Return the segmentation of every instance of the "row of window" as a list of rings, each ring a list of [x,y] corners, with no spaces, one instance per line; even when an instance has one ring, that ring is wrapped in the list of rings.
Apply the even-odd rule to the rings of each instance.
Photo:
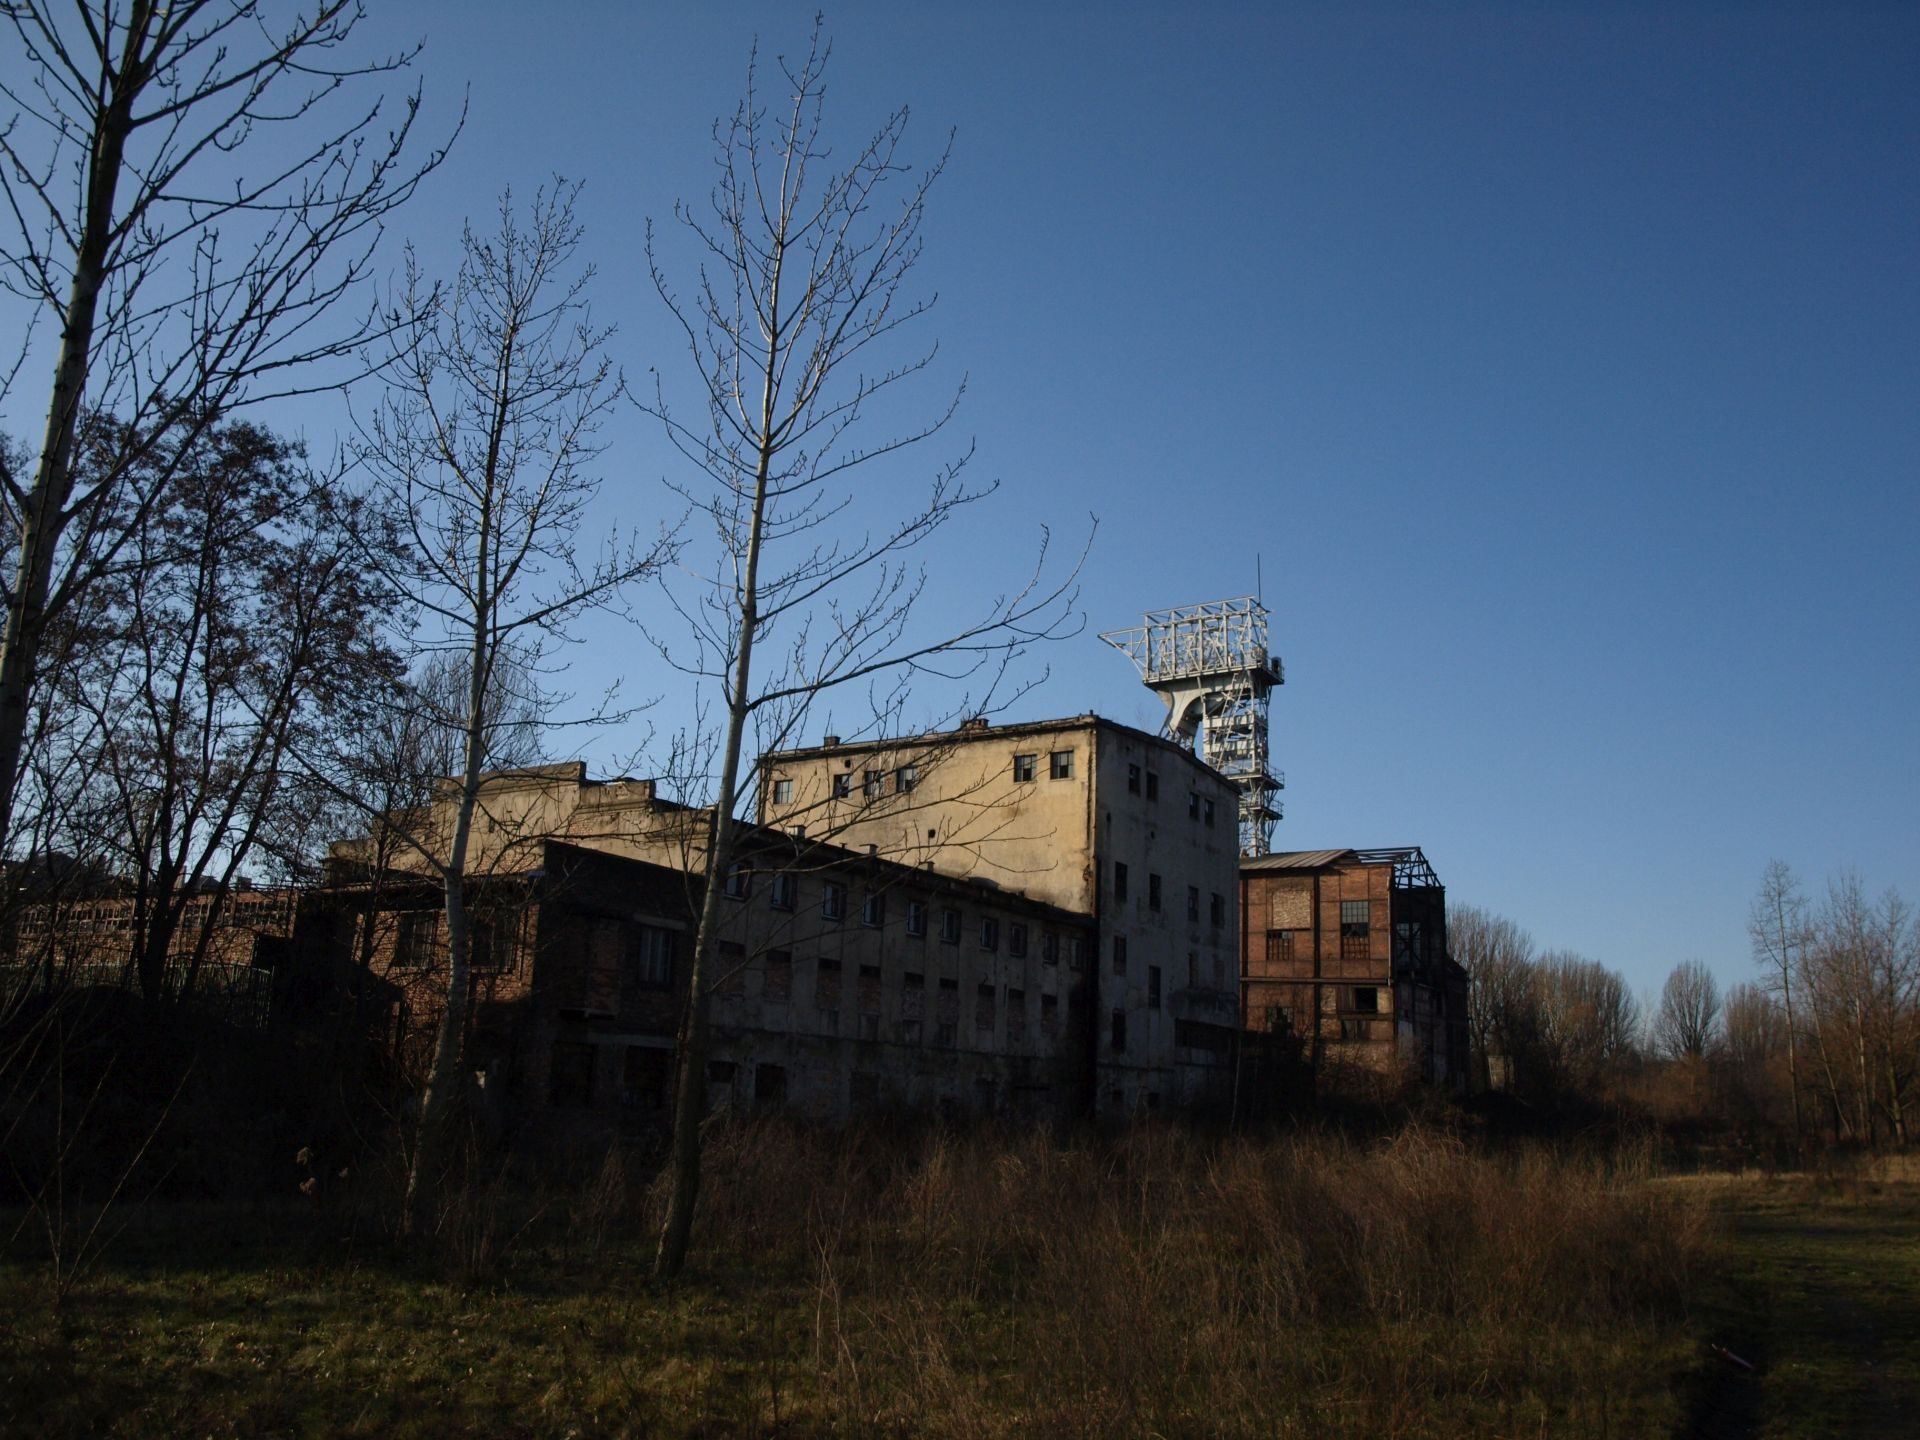
[[[845,882],[823,880],[819,915],[826,921],[840,922],[848,915],[849,891]],[[775,871],[770,878],[769,906],[777,910],[794,911],[798,904],[798,881],[793,872]],[[751,862],[739,862],[728,869],[722,892],[730,899],[745,901],[751,896],[755,874]],[[906,903],[905,928],[909,936],[925,938],[929,931],[933,908],[924,900],[910,897]],[[886,922],[886,893],[871,890],[862,897],[859,923],[868,928],[881,928]],[[941,906],[938,917],[938,936],[943,943],[960,944],[965,929],[961,909]],[[1031,929],[1027,922],[1010,921],[1005,924],[1006,951],[1015,958],[1025,957],[1030,951]],[[979,916],[975,932],[980,949],[996,952],[1001,946],[1002,922],[997,916]],[[1041,959],[1050,964],[1059,962],[1063,938],[1053,931],[1040,932]],[[1077,968],[1082,963],[1083,939],[1072,935],[1065,940],[1072,964]]]
[[[1113,894],[1116,902],[1127,902],[1130,894],[1130,874],[1128,864],[1116,860],[1113,867]],[[1158,912],[1163,909],[1163,878],[1157,873],[1150,873],[1148,877],[1147,905],[1150,911]],[[1225,897],[1216,892],[1211,894],[1209,906],[1209,922],[1216,927],[1224,926],[1226,907]],[[1200,915],[1200,889],[1190,884],[1187,888],[1186,911],[1188,921],[1198,922]]]

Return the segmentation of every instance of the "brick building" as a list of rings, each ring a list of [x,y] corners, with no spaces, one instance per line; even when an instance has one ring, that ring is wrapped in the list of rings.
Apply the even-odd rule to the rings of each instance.
[[[1268,1055],[1299,1054],[1323,1090],[1371,1091],[1412,1079],[1461,1089],[1467,1079],[1467,976],[1447,954],[1445,889],[1419,849],[1286,851],[1239,861],[1244,1022]]]

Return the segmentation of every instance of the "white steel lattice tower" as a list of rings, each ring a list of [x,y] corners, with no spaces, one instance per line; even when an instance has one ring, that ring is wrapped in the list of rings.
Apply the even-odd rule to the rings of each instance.
[[[1274,793],[1284,787],[1284,777],[1271,768],[1268,741],[1269,691],[1285,681],[1282,662],[1268,652],[1268,611],[1254,596],[1146,613],[1143,626],[1105,633],[1100,636],[1132,659],[1147,686],[1161,695],[1169,707],[1165,733],[1191,746],[1200,733],[1199,757],[1240,787],[1239,826],[1241,855],[1258,856],[1269,852],[1272,826],[1281,813]]]

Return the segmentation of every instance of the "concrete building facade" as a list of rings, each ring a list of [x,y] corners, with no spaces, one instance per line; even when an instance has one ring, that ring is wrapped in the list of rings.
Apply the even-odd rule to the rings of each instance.
[[[1094,1102],[1102,1115],[1228,1100],[1239,1015],[1237,913],[1238,790],[1180,744],[1091,715],[1004,726],[975,721],[956,730],[893,741],[844,743],[831,735],[820,746],[769,753],[760,760],[758,817],[768,828],[823,837],[1000,893],[1018,893],[1088,919],[1096,962],[1089,967],[1087,999],[1094,1029]]]

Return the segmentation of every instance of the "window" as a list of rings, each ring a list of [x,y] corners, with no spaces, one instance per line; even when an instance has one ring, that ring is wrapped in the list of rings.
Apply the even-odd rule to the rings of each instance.
[[[630,985],[643,989],[664,989],[670,986],[673,974],[674,933],[659,927],[640,925],[629,931],[626,956],[626,972]]]
[[[1351,1009],[1358,1014],[1379,1014],[1381,1010],[1380,1001],[1380,992],[1378,987],[1356,987],[1352,990]]]
[[[1129,793],[1136,794],[1140,793],[1142,772],[1138,764],[1130,763],[1127,768],[1127,788]]]
[[[730,865],[724,878],[723,892],[728,899],[743,900],[750,896],[753,868],[749,862],[741,861]]]
[[[1225,901],[1223,896],[1217,892],[1212,894],[1210,898],[1209,917],[1210,924],[1216,928],[1224,926],[1225,916]]]
[[[1291,968],[1299,957],[1299,936],[1304,932],[1293,930],[1277,930],[1267,932],[1267,960],[1270,966]]]
[[[995,1023],[996,993],[993,984],[983,983],[977,987],[975,1025],[976,1030],[992,1031]]]
[[[1069,939],[1069,961],[1070,969],[1077,971],[1085,968],[1086,958],[1086,941],[1084,936],[1075,935]]]
[[[1032,782],[1036,777],[1037,756],[1033,754],[1016,754],[1013,758],[1013,778],[1016,783]]]
[[[775,778],[772,787],[772,800],[775,805],[786,805],[791,803],[793,795],[793,782],[791,778]]]
[[[503,967],[507,957],[507,946],[503,944],[494,924],[478,917],[470,919],[468,928],[469,966],[476,971],[494,970]]]
[[[775,909],[791,911],[795,907],[797,886],[795,877],[790,872],[776,871],[771,878],[770,899],[769,904]]]
[[[999,941],[999,923],[996,918],[984,917],[980,921],[979,940],[980,948],[990,951],[997,950]]]
[[[1116,1009],[1111,1012],[1110,1029],[1110,1048],[1115,1053],[1125,1053],[1127,1038],[1126,1016],[1124,1010]]]
[[[943,943],[955,944],[959,942],[961,931],[961,914],[956,908],[942,908],[940,938]]]
[[[927,934],[928,907],[924,901],[910,898],[907,904],[906,930],[909,936],[923,937]]]
[[[1028,952],[1028,927],[1025,923],[1013,922],[1008,925],[1008,954],[1015,958],[1024,958]]]
[[[1188,812],[1190,819],[1198,819],[1201,813],[1200,798],[1196,791],[1189,791]]]
[[[1050,778],[1054,780],[1072,779],[1073,775],[1073,751],[1056,751],[1050,753]]]
[[[1187,982],[1189,986],[1198,986],[1200,979],[1200,972],[1198,952],[1190,949],[1187,954]]]
[[[846,798],[851,795],[852,777],[848,771],[832,775],[832,794],[834,798]]]
[[[952,1049],[957,1043],[958,981],[951,978],[942,978],[939,983],[936,1014],[935,1045]]]
[[[763,1000],[783,1002],[790,1000],[791,996],[793,966],[791,952],[786,950],[770,950],[766,956],[762,993]]]
[[[884,792],[884,772],[877,770],[865,770],[863,777],[863,797],[870,801],[880,798]]]
[[[1198,923],[1199,917],[1199,899],[1200,893],[1197,886],[1189,886],[1187,894],[1187,920]]]
[[[1341,957],[1343,961],[1363,961],[1369,958],[1370,943],[1370,903],[1365,900],[1342,900],[1340,910]]]
[[[828,881],[823,888],[823,899],[821,909],[822,918],[831,921],[839,921],[845,917],[847,888],[843,883]]]
[[[1008,1042],[1024,1041],[1026,1034],[1026,1011],[1024,991],[1010,988],[1007,993],[1006,1008],[1006,1033]]]
[[[1128,955],[1127,936],[1115,935],[1112,942],[1112,973],[1117,976],[1124,976],[1127,972],[1127,961]]]
[[[840,961],[834,959],[822,958],[817,961],[814,1003],[816,1009],[833,1017],[829,1022],[829,1029],[837,1024],[837,1013],[840,1002],[842,986]]]
[[[911,794],[918,785],[918,765],[905,765],[898,768],[895,773],[895,788],[897,794]]]
[[[884,922],[884,894],[870,892],[864,897],[861,919],[862,925],[868,928],[880,928]]]
[[[1205,798],[1202,803],[1202,812],[1203,824],[1207,827],[1213,827],[1215,823],[1215,801],[1211,798]]]
[[[1128,898],[1128,868],[1126,863],[1115,861],[1113,872],[1113,881],[1114,899],[1118,902],[1125,902]]]
[[[644,1112],[656,1112],[665,1109],[671,1090],[672,1050],[636,1045],[626,1047],[623,1065],[622,1086],[622,1104],[629,1109]]]
[[[438,935],[439,911],[427,910],[404,912],[398,914],[393,967],[419,969],[430,965]]]
[[[1052,931],[1047,931],[1042,934],[1041,945],[1041,957],[1044,964],[1058,964],[1060,956],[1060,937]]]
[[[744,993],[744,974],[747,962],[745,946],[739,942],[721,941],[718,946],[718,962],[712,986],[715,995],[738,996]]]
[[[1159,874],[1150,872],[1149,877],[1148,906],[1151,911],[1160,911],[1162,907],[1162,878]]]
[[[754,1099],[757,1104],[777,1104],[785,1099],[787,1086],[786,1068],[773,1064],[762,1063],[756,1065],[754,1080]]]
[[[1160,780],[1157,773],[1149,771],[1146,775],[1146,799],[1151,802],[1157,802],[1159,795]]]
[[[1265,1008],[1266,1028],[1269,1032],[1282,1033],[1290,1031],[1292,1027],[1291,1016],[1288,1007],[1279,1005],[1270,1005]]]
[[[1043,1036],[1051,1037],[1057,1035],[1059,1027],[1057,996],[1043,993],[1040,998],[1040,1029]]]
[[[1161,1008],[1161,998],[1162,978],[1160,966],[1149,965],[1147,974],[1148,990],[1148,1008],[1157,1009]]]

